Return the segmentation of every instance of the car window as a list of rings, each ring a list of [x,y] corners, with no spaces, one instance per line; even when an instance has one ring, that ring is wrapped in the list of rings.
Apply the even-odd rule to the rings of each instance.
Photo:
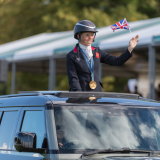
[[[9,145],[10,145],[11,136],[13,133],[13,131],[17,117],[17,113],[19,112],[16,111],[5,111],[4,113],[3,111],[3,115],[1,111],[0,113],[1,120],[0,129],[0,149],[11,149]]]
[[[54,110],[57,138],[59,148],[61,153],[75,153],[79,150],[90,149],[88,150],[107,149],[109,148],[114,149],[120,149],[126,147],[133,149],[150,150],[160,150],[160,108],[134,107],[121,107],[116,105],[111,108],[109,103],[109,105],[103,106],[92,105],[92,106],[87,105],[79,106],[67,106],[55,107]]]
[[[45,133],[45,125],[44,120],[43,111],[25,111],[24,117],[22,125],[21,132],[32,132],[36,134],[37,138],[36,144],[36,148],[42,148],[42,144],[44,139]]]

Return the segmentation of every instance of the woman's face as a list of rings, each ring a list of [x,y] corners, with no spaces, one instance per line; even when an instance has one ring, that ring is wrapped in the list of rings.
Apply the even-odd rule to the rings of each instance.
[[[94,35],[95,36],[93,32],[85,32],[81,34],[80,44],[81,42],[81,44],[86,46],[90,46],[94,39]],[[79,35],[76,36],[79,38]]]

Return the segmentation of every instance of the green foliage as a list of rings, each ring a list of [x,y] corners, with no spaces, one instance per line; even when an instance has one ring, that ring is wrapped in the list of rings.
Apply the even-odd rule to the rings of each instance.
[[[116,76],[116,78],[112,76],[107,76],[102,78],[103,87],[103,91],[106,92],[125,92],[125,88],[127,84],[128,80],[128,78],[122,78],[118,77],[118,79]]]
[[[65,91],[69,91],[70,89],[68,81],[68,79],[67,75],[57,75],[56,80],[56,90],[57,90],[61,91],[59,90]]]
[[[1,81],[0,85],[0,95],[4,95],[12,93],[11,92],[11,72],[8,72],[8,78],[6,83],[2,83]]]
[[[128,21],[134,21],[138,20],[147,19],[149,18],[149,16],[143,13],[142,14],[140,10],[138,10],[138,5],[142,6],[141,5],[139,2],[139,0],[113,0],[115,1],[111,0],[108,0],[102,3],[103,7],[103,10],[109,14],[109,16],[110,14],[115,23],[116,22],[124,18],[127,18]]]
[[[17,93],[19,91],[31,91],[44,90],[48,90],[48,75],[46,74],[41,74],[29,73],[17,72],[16,75],[16,80],[15,93]],[[0,95],[10,94],[11,92],[11,72],[8,73],[8,78],[7,83],[0,83]]]
[[[16,75],[16,92],[19,91],[29,91],[44,90],[48,90],[48,74],[41,74],[29,73],[17,72]]]
[[[115,90],[113,83],[115,82],[115,77],[111,76],[107,76],[102,78],[103,90],[105,92],[110,92]]]
[[[138,5],[137,10],[139,10],[141,13],[145,14],[150,18],[159,17],[160,15],[160,0],[144,0],[146,1],[142,0],[138,0],[139,3],[137,3],[137,7]]]
[[[23,0],[15,0],[17,1],[11,0],[1,0],[0,3],[0,9],[1,7],[0,16],[0,42],[3,43],[15,40],[26,37],[31,36],[35,34],[38,34],[45,31],[44,30],[42,20],[40,17],[45,13],[43,9],[44,5],[38,0],[39,1]]]
[[[101,27],[106,25],[110,25],[126,17],[128,21],[133,21],[150,18],[151,17],[156,17],[160,16],[160,0],[113,0],[80,0],[20,0],[0,0],[0,44],[8,42],[30,36],[38,34],[44,32],[53,32],[60,31],[73,30],[74,26],[79,20],[86,19],[93,21],[97,27]]]
[[[41,74],[29,73],[17,72],[16,75],[16,80],[15,93],[18,93],[18,91],[47,91],[48,89],[48,74]],[[69,90],[70,88],[68,83],[68,79],[67,75],[56,75],[56,90],[70,91]],[[12,93],[11,92],[11,72],[9,72],[8,75],[8,79],[7,83],[0,83],[0,95],[4,95]]]

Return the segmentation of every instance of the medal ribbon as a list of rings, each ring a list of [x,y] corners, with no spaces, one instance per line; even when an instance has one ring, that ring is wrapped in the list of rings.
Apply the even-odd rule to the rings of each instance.
[[[91,58],[91,65],[90,63],[87,56],[86,55],[83,50],[79,47],[79,48],[82,53],[87,64],[92,76],[91,77],[93,82],[94,80],[94,66],[93,55]]]

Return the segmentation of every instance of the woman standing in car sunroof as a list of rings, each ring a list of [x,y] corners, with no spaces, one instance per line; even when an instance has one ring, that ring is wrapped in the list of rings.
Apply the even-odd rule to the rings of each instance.
[[[134,37],[129,41],[129,45],[125,52],[118,57],[114,56],[111,55],[102,50],[98,47],[95,47],[91,46],[91,45],[95,38],[97,32],[98,32],[94,23],[88,20],[82,20],[77,23],[74,28],[74,38],[78,40],[78,42],[73,50],[72,50],[68,53],[66,57],[67,71],[68,79],[71,90],[72,91],[86,91],[101,92],[102,90],[102,86],[103,86],[99,79],[99,71],[100,63],[103,63],[108,64],[112,66],[120,66],[126,62],[131,56],[132,58],[132,51],[135,47],[137,45],[139,36]]]

